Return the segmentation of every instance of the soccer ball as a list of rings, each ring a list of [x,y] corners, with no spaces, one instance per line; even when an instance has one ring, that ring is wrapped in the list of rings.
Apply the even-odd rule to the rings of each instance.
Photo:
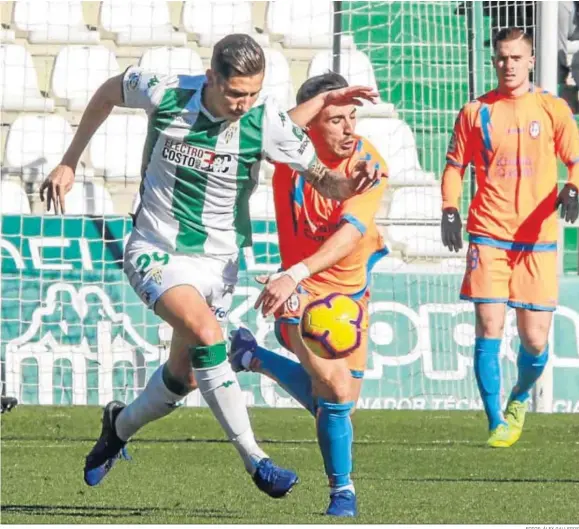
[[[364,313],[362,307],[350,297],[335,292],[323,298],[315,300],[305,307],[301,321],[301,332],[304,342],[315,355],[325,359],[345,358],[360,346]]]

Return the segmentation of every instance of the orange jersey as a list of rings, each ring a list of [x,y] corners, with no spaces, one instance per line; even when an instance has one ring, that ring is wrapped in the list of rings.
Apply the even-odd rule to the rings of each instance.
[[[579,133],[570,109],[565,101],[533,85],[530,91],[519,97],[508,97],[494,90],[465,105],[458,115],[447,153],[447,163],[442,180],[443,207],[458,207],[463,174],[470,162],[475,167],[477,190],[469,211],[467,230],[470,234],[511,242],[526,243],[555,243],[558,238],[555,204],[557,193],[557,155],[568,166],[570,183],[579,188]]]
[[[350,222],[364,235],[355,250],[335,265],[303,281],[301,285],[311,293],[318,293],[323,290],[338,291],[348,295],[362,294],[367,287],[370,269],[376,261],[387,253],[383,240],[375,223],[375,219],[386,185],[386,178],[381,178],[378,184],[364,192],[342,202],[323,197],[306,181],[304,176],[293,170],[287,165],[277,164],[273,177],[274,199],[282,267],[286,269],[314,254],[320,247],[339,227],[344,222]],[[358,160],[363,156],[370,155],[380,166],[383,173],[387,174],[386,163],[366,138],[358,138],[358,145],[351,157],[329,167],[348,175]]]

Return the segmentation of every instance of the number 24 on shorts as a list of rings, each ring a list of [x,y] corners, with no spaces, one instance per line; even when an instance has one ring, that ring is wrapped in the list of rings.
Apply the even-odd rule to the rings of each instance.
[[[136,261],[136,267],[138,272],[142,275],[144,275],[152,265],[159,263],[162,265],[168,265],[170,257],[168,253],[157,252],[153,252],[150,254],[144,253],[139,256]]]

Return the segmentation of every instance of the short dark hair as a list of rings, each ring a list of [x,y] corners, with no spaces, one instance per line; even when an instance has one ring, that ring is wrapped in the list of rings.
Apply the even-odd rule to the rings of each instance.
[[[344,88],[348,86],[348,83],[344,77],[338,73],[329,71],[323,74],[312,77],[304,82],[299,89],[296,98],[297,105],[300,104],[311,99],[319,94],[323,92]]]
[[[259,44],[250,36],[246,34],[230,34],[217,42],[214,47],[211,60],[211,69],[222,77],[226,79],[236,76],[250,76],[259,74],[265,70],[265,58],[263,50]]]
[[[498,31],[493,40],[493,50],[496,51],[497,45],[501,42],[503,42],[521,39],[529,45],[533,54],[533,40],[531,36],[526,32],[524,28],[518,27],[507,27]]]

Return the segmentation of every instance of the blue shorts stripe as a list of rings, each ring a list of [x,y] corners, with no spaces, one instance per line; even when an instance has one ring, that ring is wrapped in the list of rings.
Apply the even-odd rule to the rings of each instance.
[[[460,294],[460,298],[461,300],[470,301],[474,303],[507,303],[509,300],[506,298],[483,298],[473,297],[467,296],[463,294]]]
[[[474,235],[469,235],[469,243],[484,245],[506,250],[533,252],[548,252],[557,251],[557,242],[546,242],[524,243],[494,239],[490,237]]]
[[[530,310],[535,311],[550,312],[554,312],[557,308],[543,305],[513,301],[509,300],[507,303],[507,305],[513,308],[521,308]]]

